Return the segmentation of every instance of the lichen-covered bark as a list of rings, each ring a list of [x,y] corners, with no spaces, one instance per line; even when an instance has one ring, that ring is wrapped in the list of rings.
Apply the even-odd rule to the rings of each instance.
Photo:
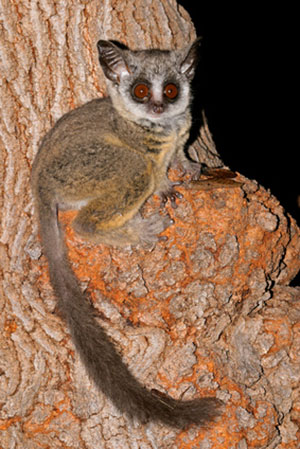
[[[60,214],[66,228],[70,259],[84,289],[89,289],[102,324],[120,349],[133,372],[149,387],[167,391],[175,397],[188,398],[203,394],[215,394],[226,402],[226,410],[219,422],[205,429],[194,428],[181,432],[151,424],[142,426],[120,415],[89,381],[74,349],[64,322],[55,313],[55,300],[49,283],[46,261],[41,252],[29,184],[31,164],[42,136],[64,112],[104,93],[104,81],[97,62],[96,43],[100,37],[120,40],[132,47],[181,47],[196,36],[187,13],[172,0],[106,1],[9,1],[1,0],[0,143],[0,207],[1,220],[0,241],[0,448],[32,449],[39,448],[110,448],[182,448],[262,448],[297,449],[300,436],[299,395],[300,359],[300,290],[287,286],[299,269],[300,235],[294,220],[286,214],[276,199],[256,182],[237,176],[238,185],[216,184],[215,188],[204,189],[202,185],[185,183],[178,189],[183,195],[176,210],[168,209],[176,223],[165,232],[168,238],[150,251],[129,248],[121,250],[89,244],[74,235],[69,225],[73,213]],[[213,145],[208,130],[203,127],[200,140],[189,150],[192,156],[212,167],[221,166],[221,160]],[[159,200],[152,197],[145,209],[146,214],[159,208]],[[188,181],[179,170],[173,170],[171,176]]]

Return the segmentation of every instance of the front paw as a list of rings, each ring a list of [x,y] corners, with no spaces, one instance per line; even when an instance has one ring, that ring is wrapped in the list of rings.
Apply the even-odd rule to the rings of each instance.
[[[182,178],[183,177],[188,176],[190,181],[191,180],[198,180],[201,174],[202,170],[202,164],[193,160],[190,159],[180,153],[178,154],[177,154],[172,163],[172,167],[173,167],[180,170]]]
[[[174,224],[174,220],[168,216],[163,216],[158,213],[156,213],[147,218],[140,220],[139,231],[140,244],[145,248],[151,247],[158,241],[163,241],[168,240],[166,236],[159,235],[166,229],[170,226]]]
[[[180,185],[183,183],[179,181],[170,183],[169,184],[165,191],[159,192],[159,193],[161,200],[161,206],[164,207],[168,200],[169,198],[172,208],[177,208],[176,199],[180,199],[184,196],[183,195],[175,190],[175,187]]]
[[[186,159],[182,165],[183,167],[184,175],[188,175],[189,176],[189,180],[194,181],[199,180],[202,170],[202,166],[200,163],[189,160]]]

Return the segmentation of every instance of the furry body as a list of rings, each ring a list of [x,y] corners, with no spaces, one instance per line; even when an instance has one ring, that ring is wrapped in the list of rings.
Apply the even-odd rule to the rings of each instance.
[[[40,232],[45,254],[49,263],[50,278],[58,301],[58,307],[69,327],[74,344],[89,374],[100,390],[110,398],[120,411],[141,421],[155,420],[177,427],[185,427],[192,423],[203,424],[218,414],[219,402],[213,398],[205,398],[188,401],[175,400],[168,396],[161,399],[143,386],[130,372],[110,340],[94,318],[93,310],[81,290],[74,274],[70,267],[62,234],[57,218],[58,209],[77,209],[78,213],[73,225],[78,233],[88,239],[118,246],[155,243],[160,233],[172,223],[168,217],[157,214],[147,219],[142,218],[140,210],[145,201],[155,192],[174,199],[176,195],[167,176],[168,167],[175,158],[186,164],[183,148],[188,136],[191,123],[190,109],[190,81],[193,76],[195,66],[197,42],[183,51],[174,52],[154,50],[135,52],[120,49],[108,41],[99,41],[98,46],[101,65],[108,81],[109,98],[94,100],[70,112],[61,118],[44,138],[33,165],[32,180],[33,191],[40,222]]]

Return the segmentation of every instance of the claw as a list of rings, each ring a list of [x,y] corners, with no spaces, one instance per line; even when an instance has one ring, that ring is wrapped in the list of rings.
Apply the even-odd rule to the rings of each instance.
[[[163,241],[164,242],[168,240],[167,236],[158,236],[157,240],[158,238],[158,241]]]
[[[169,187],[165,192],[160,193],[161,201],[161,206],[165,206],[165,205],[167,202],[169,198],[172,208],[177,209],[176,198],[180,199],[184,196],[173,188],[182,184],[181,180],[176,182],[172,183]]]

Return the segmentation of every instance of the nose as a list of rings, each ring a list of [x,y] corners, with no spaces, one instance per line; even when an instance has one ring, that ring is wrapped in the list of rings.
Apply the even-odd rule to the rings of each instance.
[[[154,104],[153,102],[152,108],[153,112],[157,114],[161,114],[163,112],[164,108],[163,103],[159,102],[155,102]]]

